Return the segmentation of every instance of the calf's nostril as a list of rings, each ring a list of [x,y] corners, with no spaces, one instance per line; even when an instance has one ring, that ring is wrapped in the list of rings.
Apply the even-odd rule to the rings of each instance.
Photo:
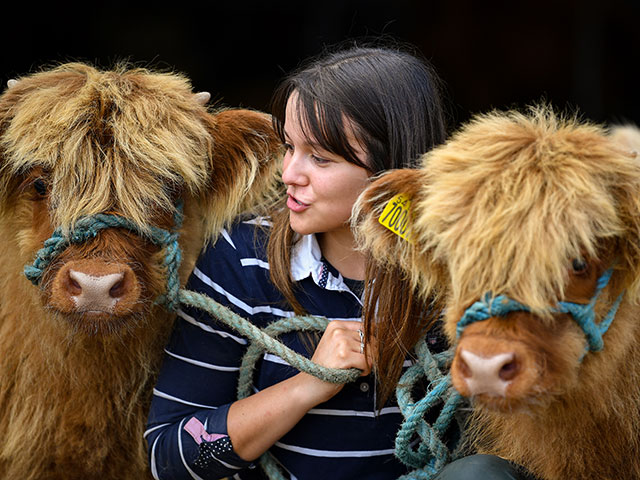
[[[468,365],[465,361],[464,359],[460,358],[458,364],[460,373],[461,373],[463,377],[468,378],[472,376],[472,372]]]
[[[502,366],[499,371],[499,375],[500,379],[504,381],[508,381],[512,380],[517,376],[519,369],[518,363],[515,360],[515,359],[507,363]]]
[[[69,289],[69,290],[72,295],[78,295],[82,292],[82,288],[80,284],[76,279],[75,280],[71,274],[68,279]]]
[[[125,283],[124,279],[122,279],[118,281],[110,288],[109,292],[109,296],[113,298],[118,298],[122,296],[125,292]]]

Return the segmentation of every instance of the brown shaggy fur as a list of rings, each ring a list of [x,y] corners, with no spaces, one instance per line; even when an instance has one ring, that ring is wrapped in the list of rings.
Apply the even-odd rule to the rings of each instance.
[[[120,67],[107,72],[82,64],[69,64],[20,79],[0,96],[0,404],[0,479],[139,479],[148,477],[143,431],[152,385],[173,316],[152,302],[165,288],[165,272],[160,263],[164,253],[140,236],[117,229],[104,231],[88,244],[69,247],[45,272],[40,290],[24,277],[23,270],[57,226],[69,231],[79,217],[105,212],[116,213],[143,225],[170,227],[177,198],[183,198],[185,215],[180,241],[184,256],[179,275],[184,283],[204,242],[213,238],[223,225],[248,206],[264,203],[275,193],[280,146],[267,115],[247,110],[207,111],[191,90],[189,81],[181,75]],[[60,290],[68,287],[56,280],[70,263],[92,275],[127,270],[131,303],[110,313],[78,312]]]
[[[517,360],[517,374],[502,397],[476,395],[468,436],[475,448],[518,462],[545,480],[640,478],[640,285],[640,161],[620,139],[598,126],[556,114],[543,105],[528,112],[496,112],[476,117],[443,145],[425,156],[422,170],[393,172],[378,179],[362,196],[355,211],[360,222],[358,236],[363,245],[382,261],[402,267],[425,298],[439,298],[446,306],[444,326],[451,343],[459,342],[452,370],[455,386],[464,393],[464,367],[460,360],[460,344],[471,345],[483,357],[509,350]],[[616,270],[609,285],[603,292],[596,310],[600,319],[621,291],[626,293],[614,322],[604,337],[604,351],[589,353],[579,362],[585,347],[584,334],[570,317],[548,312],[561,298],[584,303],[593,293],[597,276],[612,264]],[[504,294],[531,307],[533,314],[518,313],[473,324],[456,340],[455,327],[465,309],[487,292]],[[414,202],[411,233],[414,243],[406,242],[380,226],[377,220],[387,200],[401,191],[412,195]],[[585,260],[586,270],[575,269],[574,259]]]

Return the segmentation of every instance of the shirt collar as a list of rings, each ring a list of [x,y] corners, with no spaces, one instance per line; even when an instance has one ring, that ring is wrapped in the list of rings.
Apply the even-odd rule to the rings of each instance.
[[[315,234],[310,234],[306,235],[302,235],[294,245],[291,254],[291,273],[294,281],[300,281],[310,276],[316,284],[329,290],[333,290],[350,292],[360,300],[359,296],[350,290],[344,281],[342,276],[338,271],[338,276],[333,275],[322,260],[322,254],[317,240]],[[323,281],[321,281],[324,272],[326,275],[326,286],[322,286]]]

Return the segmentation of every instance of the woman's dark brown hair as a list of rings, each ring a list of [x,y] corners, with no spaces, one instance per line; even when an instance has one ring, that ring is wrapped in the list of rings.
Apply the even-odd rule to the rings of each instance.
[[[272,104],[274,127],[284,142],[285,105],[295,91],[299,115],[299,124],[303,126],[304,134],[324,149],[368,170],[372,176],[390,169],[415,167],[420,156],[445,139],[446,131],[439,80],[428,62],[400,48],[380,47],[353,47],[335,51],[313,60],[284,79],[274,94]],[[395,387],[406,356],[430,321],[413,297],[413,293],[399,272],[379,267],[373,258],[367,260],[363,317],[367,339],[374,339],[378,346],[374,361],[379,387],[379,398],[386,400]],[[289,214],[283,203],[272,216],[273,225],[267,249],[271,279],[298,315],[305,313],[296,298],[295,286],[290,273],[291,250],[298,236],[289,227]],[[345,120],[352,126],[357,140],[368,154],[366,165],[358,159],[347,138]],[[391,313],[390,300],[395,306],[399,300],[406,307],[400,317],[380,318]],[[393,325],[392,329],[378,329],[376,325]]]

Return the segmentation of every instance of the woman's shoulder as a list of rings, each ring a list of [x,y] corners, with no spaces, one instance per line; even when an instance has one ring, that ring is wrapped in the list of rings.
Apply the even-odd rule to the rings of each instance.
[[[240,217],[227,227],[220,231],[215,242],[208,245],[202,255],[220,257],[230,260],[234,258],[247,258],[254,257],[262,259],[266,259],[266,245],[271,228],[271,224],[269,219],[265,217]]]
[[[200,254],[193,271],[192,275],[204,279],[205,283],[210,284],[205,278],[222,285],[236,285],[236,289],[250,280],[251,284],[264,282],[268,276],[269,269],[266,252],[266,247],[269,231],[269,225],[267,220],[262,218],[240,218],[226,228],[220,231],[216,241],[206,246]]]
[[[199,257],[187,284],[188,289],[207,295],[219,302],[237,308],[239,314],[252,318],[259,313],[269,309],[265,306],[281,302],[282,297],[270,280],[270,271],[266,253],[266,242],[269,232],[269,225],[267,220],[260,218],[241,218],[221,232],[216,242],[206,248]]]

